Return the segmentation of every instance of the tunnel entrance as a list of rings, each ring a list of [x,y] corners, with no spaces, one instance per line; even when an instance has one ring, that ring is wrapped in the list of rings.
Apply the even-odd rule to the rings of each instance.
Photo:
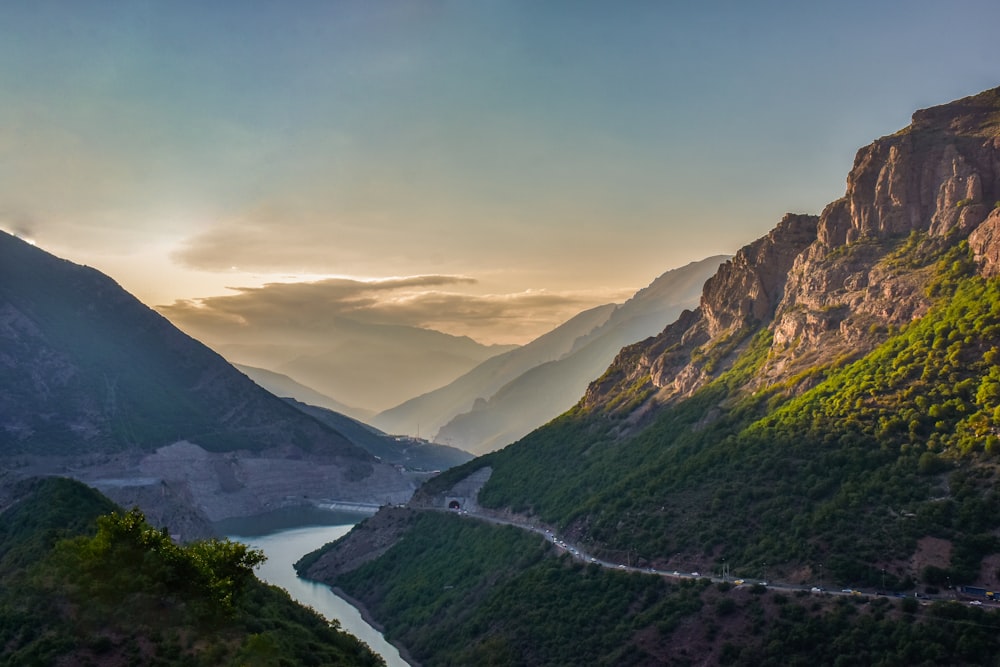
[[[448,507],[450,510],[459,510],[461,509],[461,505],[459,501],[454,499],[450,501],[449,500]]]

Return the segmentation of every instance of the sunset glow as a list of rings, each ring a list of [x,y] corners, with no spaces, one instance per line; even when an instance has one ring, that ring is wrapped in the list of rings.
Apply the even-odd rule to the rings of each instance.
[[[0,228],[37,240],[47,250],[103,270],[142,299],[175,319],[184,316],[183,303],[212,304],[277,284],[318,283],[344,276],[362,283],[394,276],[464,276],[472,279],[427,292],[397,292],[377,307],[381,317],[507,343],[525,343],[577,309],[626,297],[668,269],[718,253],[730,254],[772,227],[786,211],[815,213],[839,195],[856,147],[906,126],[912,110],[996,86],[995,58],[983,56],[995,22],[962,18],[1000,14],[995,2],[966,0],[955,3],[836,3],[818,7],[799,3],[624,4],[364,2],[242,3],[238,12],[228,5],[187,2],[111,3],[6,3],[0,10]]]

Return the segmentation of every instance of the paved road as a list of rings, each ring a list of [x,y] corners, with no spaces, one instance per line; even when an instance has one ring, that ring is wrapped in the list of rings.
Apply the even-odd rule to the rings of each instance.
[[[552,544],[576,560],[586,563],[592,563],[605,568],[631,572],[651,574],[676,579],[691,579],[706,578],[715,583],[725,582],[734,585],[764,585],[771,589],[793,592],[804,591],[816,594],[820,594],[871,599],[878,597],[892,597],[903,598],[908,596],[901,593],[883,593],[853,589],[827,590],[816,586],[730,577],[725,578],[702,574],[696,571],[686,572],[675,570],[661,570],[650,567],[641,568],[622,563],[601,560],[583,550],[578,545],[572,544],[561,538],[550,529],[478,512],[470,512],[463,510],[443,510],[463,516],[501,525],[509,525],[541,535]],[[935,595],[920,595],[921,602],[953,600],[958,601],[955,596]],[[984,600],[965,601],[971,604],[981,603],[982,608],[1000,608],[1000,603]]]

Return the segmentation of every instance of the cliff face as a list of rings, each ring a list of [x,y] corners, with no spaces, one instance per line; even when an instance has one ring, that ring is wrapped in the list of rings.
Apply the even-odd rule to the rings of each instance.
[[[807,368],[867,352],[884,339],[886,331],[923,315],[931,303],[925,292],[933,267],[903,257],[907,242],[929,237],[943,247],[967,238],[984,275],[1000,274],[1000,91],[1000,87],[953,103],[915,112],[910,126],[859,150],[848,178],[845,196],[827,206],[820,216],[788,215],[766,236],[743,248],[706,283],[699,309],[686,313],[654,339],[624,349],[605,375],[590,387],[581,405],[590,409],[628,410],[642,416],[658,404],[689,395],[728,368],[753,332],[765,327],[773,334],[770,352],[762,372],[750,382],[751,387],[777,382]],[[615,400],[624,392],[649,397],[640,407]]]

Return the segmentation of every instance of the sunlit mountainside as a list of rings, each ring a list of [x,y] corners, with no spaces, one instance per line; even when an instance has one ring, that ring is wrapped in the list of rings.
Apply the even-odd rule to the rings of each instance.
[[[657,337],[626,347],[572,410],[512,445],[442,474],[419,489],[408,516],[375,517],[366,531],[383,530],[400,540],[384,555],[326,569],[326,577],[359,597],[425,664],[470,663],[495,655],[517,665],[586,660],[591,664],[832,664],[912,664],[915,660],[978,665],[999,650],[996,614],[975,609],[1000,583],[1000,495],[997,491],[1000,411],[1000,88],[915,113],[910,126],[859,150],[843,196],[818,215],[787,215],[768,235],[744,247],[705,284],[699,308],[684,313]],[[652,569],[661,574],[630,574],[579,563],[563,548],[530,534],[513,550],[489,552],[498,565],[479,569],[486,542],[511,543],[514,529],[491,527],[468,517],[415,511],[451,503],[528,526],[543,526],[615,569]],[[343,550],[361,548],[349,536],[303,569],[319,572]],[[769,592],[767,586],[732,586],[736,578],[790,587]],[[947,600],[920,606],[914,594]],[[718,585],[690,572],[719,576]],[[479,491],[464,480],[487,480]]]

